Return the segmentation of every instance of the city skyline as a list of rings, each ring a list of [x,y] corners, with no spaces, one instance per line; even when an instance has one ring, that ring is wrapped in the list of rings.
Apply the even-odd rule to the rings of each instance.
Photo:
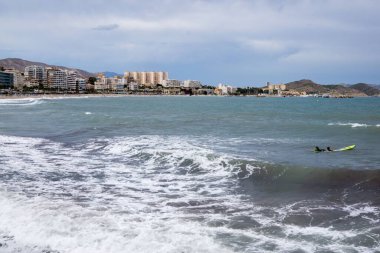
[[[270,82],[281,83],[307,78],[324,84],[333,83],[354,83],[359,82],[380,83],[380,74],[377,69],[380,64],[380,57],[377,53],[380,49],[380,22],[377,14],[380,9],[380,4],[374,0],[354,1],[347,2],[340,0],[313,1],[309,0],[289,1],[195,1],[185,0],[180,3],[171,0],[161,1],[59,1],[34,0],[25,2],[0,0],[0,20],[4,25],[1,30],[2,36],[0,43],[0,58],[12,57],[80,68],[92,72],[114,71],[121,74],[128,69],[139,71],[154,71],[163,69],[171,73],[173,79],[195,79],[205,83],[229,83],[239,85]]]

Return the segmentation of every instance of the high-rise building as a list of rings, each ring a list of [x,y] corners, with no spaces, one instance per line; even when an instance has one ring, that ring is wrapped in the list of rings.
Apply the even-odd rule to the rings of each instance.
[[[49,67],[47,68],[46,69],[47,83],[47,87],[55,89],[67,90],[68,89],[67,82],[67,75],[66,71],[56,68]]]
[[[45,74],[44,67],[42,66],[33,65],[25,67],[24,75],[25,81],[27,84],[27,86],[38,86],[43,84],[45,78]]]
[[[130,77],[133,81],[137,82],[138,80],[138,72],[130,72]]]
[[[7,89],[13,87],[13,75],[12,73],[8,73],[3,71],[0,71],[0,89]]]
[[[24,85],[25,80],[23,74],[19,71],[15,69],[6,69],[4,72],[8,73],[13,74],[13,87],[16,89],[22,89]]]
[[[104,75],[105,74],[101,73],[97,75],[97,80],[96,78],[94,89],[99,91],[108,90],[109,88],[108,84],[107,79]]]
[[[77,79],[77,75],[76,71],[66,71],[67,79],[67,88],[71,90],[76,90],[77,82],[76,83]]]
[[[86,83],[85,79],[81,78],[76,78],[76,84],[79,90],[85,90],[86,88]]]
[[[145,72],[139,72],[139,80],[138,80],[139,82],[137,83],[145,85],[147,82],[147,73]]]
[[[155,72],[147,72],[147,79],[145,85],[152,86],[155,84]]]
[[[168,79],[168,72],[124,72],[124,79],[125,79],[127,83],[134,82],[138,83],[140,85],[144,85],[153,87],[155,85],[159,84],[163,84],[163,81]]]
[[[157,84],[161,84],[162,85],[164,78],[164,72],[155,72],[155,82],[153,83]]]

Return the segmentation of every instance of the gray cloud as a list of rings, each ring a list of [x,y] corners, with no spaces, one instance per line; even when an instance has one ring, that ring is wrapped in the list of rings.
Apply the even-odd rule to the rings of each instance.
[[[120,27],[119,26],[118,24],[110,24],[108,25],[100,25],[93,28],[92,28],[93,30],[106,31],[114,30]]]
[[[20,0],[0,1],[1,9],[0,22],[5,24],[1,30],[0,48],[15,50],[11,51],[0,50],[0,58],[17,57],[79,67],[95,72],[110,69],[116,72],[122,72],[128,69],[165,69],[175,78],[194,78],[210,83],[227,81],[246,84],[269,81],[288,81],[305,77],[315,78],[318,82],[354,82],[358,81],[379,82],[380,74],[374,66],[380,65],[380,33],[380,6],[376,0],[218,0],[84,0],[80,1],[72,0],[59,1],[59,9],[56,1],[36,0]],[[103,37],[101,31],[113,31]],[[372,80],[358,79],[367,76]],[[352,73],[346,81],[346,73]]]

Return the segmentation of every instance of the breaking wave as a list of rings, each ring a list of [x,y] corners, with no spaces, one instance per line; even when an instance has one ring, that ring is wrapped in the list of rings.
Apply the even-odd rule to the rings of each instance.
[[[40,104],[44,103],[44,101],[42,99],[38,98],[39,99],[33,98],[25,98],[23,99],[0,99],[0,106],[28,106]]]
[[[327,125],[332,126],[351,126],[353,128],[359,128],[376,127],[380,127],[380,124],[373,125],[369,124],[359,123],[344,123],[339,122],[335,123],[330,123]]]
[[[378,185],[380,177],[377,171],[328,170],[297,168],[290,168],[232,156],[227,153],[215,152],[214,148],[185,137],[145,136],[95,139],[82,144],[67,144],[54,142],[46,139],[0,136],[0,207],[0,251],[5,252],[82,252],[254,252],[277,251],[340,251],[344,249],[362,251],[379,248],[380,236],[377,229],[380,223],[380,211],[377,205],[367,200],[356,201],[350,196],[362,193],[367,194],[373,190],[369,185]],[[293,184],[318,187],[309,198],[296,198],[296,194],[304,194],[288,188]],[[291,192],[291,197],[275,199],[271,192],[280,190],[284,194]],[[342,226],[351,222],[363,224],[355,228]],[[259,200],[263,193],[267,202]],[[330,196],[321,199],[321,192]]]

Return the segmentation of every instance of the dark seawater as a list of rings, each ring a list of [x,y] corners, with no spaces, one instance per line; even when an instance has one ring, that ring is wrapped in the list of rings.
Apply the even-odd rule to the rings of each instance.
[[[102,97],[98,98],[77,98],[0,100],[0,252],[65,253],[144,252],[380,252],[380,98],[331,99],[311,98],[200,97]],[[314,153],[314,146],[339,148],[356,143],[355,151]]]

